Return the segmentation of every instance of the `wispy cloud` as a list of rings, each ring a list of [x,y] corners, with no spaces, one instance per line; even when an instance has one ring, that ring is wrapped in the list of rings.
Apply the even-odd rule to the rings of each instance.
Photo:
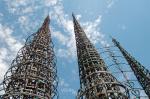
[[[12,36],[12,32],[14,31],[10,28],[6,26],[3,26],[1,23],[0,25],[0,34],[1,36],[0,37],[4,44],[5,43],[8,47],[8,48],[14,52],[18,52],[16,51],[23,45],[19,42],[17,41],[19,40],[14,39],[16,38]]]
[[[45,1],[45,5],[49,7],[57,4],[58,2],[58,0],[43,0]]]
[[[1,82],[5,73],[8,68],[8,64],[6,60],[7,59],[8,51],[6,48],[0,48],[0,74],[1,72],[0,77],[0,82]]]
[[[11,0],[4,0],[7,6],[7,9],[10,14],[15,16],[17,20],[16,20],[19,25],[18,25],[17,29],[24,33],[32,33],[35,28],[39,27],[39,24],[43,21],[38,19],[42,18],[40,19],[44,18],[49,12],[52,21],[56,23],[55,26],[51,25],[51,31],[52,35],[59,43],[59,44],[64,46],[63,48],[59,46],[57,50],[56,48],[56,54],[57,54],[59,58],[66,58],[72,60],[69,58],[75,59],[76,55],[76,46],[74,34],[73,24],[72,20],[71,15],[66,14],[64,10],[64,5],[63,5],[61,0]],[[0,24],[0,43],[4,44],[4,46],[0,47],[0,51],[4,53],[0,53],[0,70],[2,70],[2,72],[0,72],[0,77],[3,78],[3,76],[10,64],[12,59],[14,58],[18,50],[23,46],[22,41],[17,40],[13,34],[16,31],[9,27],[2,24]],[[106,45],[107,43],[105,39],[105,34],[101,32],[101,28],[100,27],[102,20],[103,15],[99,15],[96,19],[92,21],[80,22],[88,37],[92,42],[92,43],[96,44],[100,42],[102,45]],[[70,93],[70,92],[75,95],[76,91],[70,87],[67,83],[62,80],[60,83],[61,87],[63,87],[62,92],[66,92]],[[83,17],[84,19],[84,15],[80,14],[81,15],[76,15],[77,19],[79,20]],[[112,2],[114,2],[110,0],[108,3],[108,7],[112,6]],[[74,73],[76,72],[76,70],[71,72],[75,74],[73,75],[78,75]],[[60,29],[59,31],[57,28],[54,27],[59,27]],[[4,16],[0,14],[0,18]],[[17,36],[22,34],[20,34],[18,32]],[[38,12],[40,12],[40,16],[39,14]],[[8,58],[9,55],[9,60]],[[1,78],[0,81],[2,80]]]
[[[0,38],[0,42],[6,46],[4,46],[0,47],[0,81],[2,80],[5,73],[11,63],[10,61],[13,57],[14,59],[14,57],[18,51],[22,46],[22,43],[21,43],[12,36],[12,34],[13,30],[10,28],[6,26],[3,26],[1,23],[0,26],[0,36],[1,34]]]
[[[63,43],[61,44],[66,45],[67,41],[68,41],[66,35],[64,35],[59,31],[52,31],[53,35],[53,37],[57,39],[59,42],[59,43]]]
[[[21,1],[16,0],[12,0],[10,4],[9,0],[5,0],[6,4],[7,3],[9,11],[14,14],[19,15],[18,20],[19,24],[20,22],[20,27],[24,33],[33,30],[33,28],[39,24],[39,21],[37,22],[30,19],[31,15],[33,15],[33,12],[35,12],[41,9],[43,9],[44,14],[49,13],[51,17],[51,20],[54,20],[57,24],[63,31],[56,30],[52,30],[52,34],[60,43],[61,44],[65,46],[66,48],[63,49],[61,48],[57,50],[57,53],[61,53],[62,51],[61,58],[62,56],[73,57],[71,58],[75,57],[76,53],[76,47],[74,33],[73,24],[72,19],[70,19],[71,14],[69,15],[65,13],[64,8],[64,7],[61,0],[45,0],[37,2],[36,1],[20,0]],[[98,43],[99,42],[104,45],[105,43],[106,45],[106,41],[104,41],[105,37],[104,39],[105,35],[104,34],[100,32],[100,26],[102,18],[102,17],[100,14],[93,22],[89,21],[85,22],[81,22],[81,24],[83,27],[87,35],[94,44]],[[108,5],[110,5],[113,0],[107,0]],[[79,19],[83,16],[81,15],[76,15],[77,19]],[[62,55],[65,53],[66,53],[66,55]],[[55,28],[54,26],[53,28]]]
[[[61,88],[61,92],[64,93],[69,93],[70,95],[70,93],[75,96],[77,93],[77,91],[75,89],[71,88],[69,84],[63,79],[61,79],[59,85]]]
[[[76,43],[74,35],[73,24],[72,20],[66,19],[64,17],[64,21],[60,21],[63,23],[60,23],[64,25],[63,26],[65,29],[67,34],[63,34],[59,33],[59,35],[55,37],[61,41],[63,45],[64,43],[66,47],[65,49],[58,49],[59,54],[61,51],[63,54],[66,53],[68,53],[64,55],[65,57],[68,56],[68,58],[72,57],[73,59],[76,55]],[[108,45],[107,41],[105,41],[105,36],[104,34],[100,32],[101,16],[100,16],[96,19],[94,20],[96,21],[90,22],[91,21],[87,22],[80,22],[81,25],[86,33],[88,37],[92,42],[93,43],[95,44],[100,43],[105,46],[106,45]],[[77,15],[80,16],[82,15]],[[59,20],[58,21],[59,23]]]
[[[53,33],[54,31],[54,37],[58,39],[58,40],[62,42],[59,42],[66,46],[64,49],[61,48],[57,50],[57,53],[59,53],[61,57],[63,57],[61,56],[68,58],[66,57],[70,58],[71,56],[73,59],[76,55],[76,47],[74,33],[73,23],[68,14],[65,14],[63,6],[61,2],[57,3],[53,8],[55,10],[51,11],[50,10],[50,15],[51,15],[53,20],[55,20],[60,27],[66,32],[64,33],[65,32],[60,32],[56,31],[56,35],[54,30]],[[103,33],[100,32],[101,17],[102,17],[101,15],[97,17],[98,18],[93,21],[94,22],[89,21],[85,22],[80,22],[81,25],[84,29],[87,35],[91,41],[95,44],[100,42],[100,43],[104,45],[104,44],[108,44],[107,43],[104,39],[106,39],[103,37],[105,37]],[[82,16],[83,15],[76,15],[77,19],[79,20]],[[61,53],[63,54],[60,54]]]
[[[106,0],[107,6],[107,8],[111,8],[115,3],[119,1],[120,0]]]

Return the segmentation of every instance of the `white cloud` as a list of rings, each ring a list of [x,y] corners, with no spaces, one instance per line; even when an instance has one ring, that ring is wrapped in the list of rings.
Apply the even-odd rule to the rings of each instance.
[[[61,0],[44,0],[44,3],[42,3],[42,1],[37,4],[36,3],[36,2],[31,1],[32,5],[29,4],[29,1],[24,0],[22,1],[13,0],[9,5],[8,2],[10,1],[6,0],[4,1],[7,1],[8,6],[10,9],[14,8],[16,12],[22,12],[18,9],[22,9],[19,7],[22,6],[24,7],[23,11],[25,12],[21,13],[17,13],[20,15],[24,13],[28,13],[33,12],[33,9],[37,11],[38,11],[39,8],[42,8],[42,6],[48,7],[43,11],[49,11],[51,18],[51,19],[56,21],[58,26],[59,26],[65,31],[63,32],[58,31],[53,31],[53,37],[57,38],[58,41],[59,39],[60,44],[64,45],[67,47],[63,49],[62,48],[58,49],[57,53],[62,53],[61,56],[61,57],[64,56],[66,57],[66,55],[69,57],[75,57],[76,53],[76,46],[75,42],[74,31],[72,19],[69,19],[71,15],[71,14],[69,15],[64,12],[64,8],[62,3]],[[91,22],[82,22],[81,24],[83,27],[87,35],[94,44],[95,44],[101,40],[103,37],[104,39],[104,34],[101,33],[100,30],[101,16],[99,16],[95,21]],[[31,21],[28,16],[30,15],[30,13],[27,17],[27,15],[21,16],[18,19],[18,20],[21,25],[21,29],[26,31],[30,31],[32,26],[35,26]],[[77,19],[79,20],[82,16],[80,15],[76,15]],[[40,5],[40,4],[44,4],[45,5]],[[65,56],[64,54],[65,52],[66,54]],[[13,6],[12,8],[10,7]],[[102,41],[104,42],[103,39]],[[36,10],[35,8],[36,6]]]
[[[8,7],[8,11],[11,13],[15,14],[16,15],[29,14],[33,14],[33,12],[38,11],[42,9],[43,10],[47,10],[51,7],[56,5],[62,0],[11,0],[11,3],[10,0],[4,0],[6,3]],[[42,13],[41,15],[43,15]]]
[[[8,53],[8,50],[5,48],[0,48],[0,84],[2,80],[4,75],[8,68],[8,62],[7,64],[6,60],[8,56],[7,57]]]
[[[58,23],[62,25],[66,32],[66,34],[67,32],[69,36],[66,36],[60,37],[60,35],[58,36],[54,36],[57,38],[61,40],[63,39],[63,41],[66,41],[66,49],[58,49],[58,51],[57,51],[61,57],[63,56],[67,58],[67,57],[70,58],[70,57],[74,58],[76,55],[76,43],[74,35],[73,23],[72,20],[65,18],[67,17],[64,17],[68,15],[63,14],[60,16],[61,15],[58,15],[60,19],[61,20],[56,19]],[[98,31],[100,31],[100,27],[101,19],[102,16],[99,16],[95,21],[91,22],[82,22],[80,23],[88,37],[92,42],[93,43],[95,44],[100,42],[101,44],[105,46],[106,45],[108,45],[107,41],[105,41],[105,35],[102,33]],[[78,19],[82,16],[81,15],[77,15]],[[64,12],[62,11],[57,11],[62,13]],[[61,10],[64,8],[59,9]],[[63,15],[65,16],[61,16]],[[62,44],[64,44],[63,42]]]
[[[120,0],[106,0],[107,6],[108,9],[112,7],[115,3],[119,1]]]
[[[59,85],[60,86],[65,87],[69,87],[69,84],[64,81],[66,80],[62,79],[61,78]]]
[[[6,2],[8,9],[9,12],[15,14],[16,15],[29,14],[30,13],[31,15],[33,11],[34,12],[36,10],[38,10],[36,9],[42,7],[40,5],[41,1],[33,0],[11,0],[11,3],[10,0],[3,0]]]
[[[107,8],[111,8],[114,4],[115,0],[106,0],[107,6]]]
[[[4,0],[6,3],[8,7],[8,9],[11,13],[15,13],[19,11],[20,10],[22,9],[18,7],[22,6],[26,6],[28,4],[27,1],[29,0],[11,0],[11,2],[8,0]],[[20,13],[21,13],[21,12],[20,11]]]
[[[25,30],[25,32],[30,31],[30,33],[32,29],[30,28],[34,28],[38,25],[35,25],[36,23],[32,22],[30,18],[30,17],[34,17],[33,12],[39,11],[39,10],[43,9],[44,14],[40,14],[43,16],[47,15],[47,14],[49,10],[50,15],[52,20],[56,21],[58,23],[56,25],[60,26],[63,30],[64,28],[65,33],[57,30],[56,31],[52,29],[52,34],[60,43],[58,44],[61,44],[65,46],[65,48],[61,48],[57,49],[57,53],[59,57],[72,58],[74,58],[76,55],[76,46],[74,34],[73,25],[72,19],[69,19],[71,15],[72,14],[69,15],[64,12],[64,8],[62,2],[59,0],[43,0],[36,2],[36,0],[10,0],[5,0],[6,4],[7,2],[9,12],[15,15],[18,15],[18,21],[22,30]],[[7,69],[9,64],[5,61],[7,58],[7,56],[12,55],[9,57],[15,56],[13,55],[15,54],[11,55],[12,52],[16,54],[17,51],[21,48],[22,44],[12,36],[13,31],[14,32],[11,28],[4,26],[3,27],[1,23],[0,25],[0,35],[1,35],[0,39],[2,39],[6,44],[8,48],[0,48],[0,51],[5,52],[0,54],[0,70],[4,70],[2,71],[2,75],[0,77],[3,78],[3,74],[5,73]],[[105,42],[105,36],[104,34],[99,31],[101,31],[100,28],[101,20],[102,16],[100,15],[98,18],[91,22],[92,21],[86,22],[82,22],[80,23],[81,25],[84,29],[89,39],[95,44],[99,43],[99,41],[102,45],[106,45],[108,44],[106,40]],[[63,87],[61,90],[63,92],[71,93],[75,95],[76,95],[76,91],[69,86],[69,84],[62,79],[61,81],[60,79],[60,86]],[[112,0],[107,0],[108,6],[106,7],[110,8],[114,3],[114,1]],[[83,15],[76,15],[77,19],[79,20],[82,16]],[[77,76],[76,71],[72,71],[73,74]],[[39,24],[38,20],[37,20],[37,24]],[[70,61],[72,61],[71,58]]]
[[[121,0],[106,0],[106,2],[107,6],[106,4],[107,10],[111,8],[119,1]]]
[[[64,93],[70,93],[74,95],[75,97],[77,95],[77,91],[71,88],[64,88],[60,90]]]
[[[60,33],[53,34],[51,34],[60,41],[62,42],[59,42],[67,47],[64,49],[61,48],[57,50],[57,53],[59,53],[59,56],[62,57],[70,58],[70,57],[74,58],[76,55],[76,46],[74,34],[74,29],[72,19],[69,19],[68,15],[69,16],[71,15],[65,14],[63,6],[60,1],[59,3],[58,1],[57,5],[54,6],[54,10],[52,11],[50,11],[51,18],[57,22],[57,24],[64,29],[65,33],[63,34],[59,32]],[[103,33],[99,32],[100,30],[100,28],[101,18],[103,16],[99,16],[95,21],[91,22],[82,22],[80,23],[81,25],[84,29],[87,35],[94,44],[98,43],[99,42],[104,45],[107,44],[107,43],[108,42],[104,41],[104,37],[105,37]],[[80,15],[76,15],[77,19],[79,20],[82,16]]]
[[[60,48],[56,51],[58,52],[56,53],[59,57],[64,58],[68,58],[69,54],[68,56],[68,51],[65,49]]]
[[[23,34],[27,34],[27,33],[30,33],[31,34],[38,30],[37,29],[39,29],[37,27],[39,27],[39,23],[41,22],[39,20],[34,21],[30,17],[29,15],[23,15],[18,17],[18,20],[17,21],[19,23],[19,27],[18,28],[21,30],[23,36]],[[41,25],[40,26],[41,26]],[[28,34],[29,35],[29,34]]]
[[[53,37],[57,38],[60,43],[64,45],[66,45],[67,41],[68,41],[66,36],[64,35],[59,31],[52,31]]]
[[[11,50],[16,53],[17,52],[20,47],[21,49],[22,44],[15,39],[12,35],[13,30],[8,27],[4,26],[1,24],[0,25],[0,36],[1,34],[0,39],[4,41],[2,42],[5,42],[10,50]]]
[[[3,78],[5,73],[9,67],[9,66],[11,63],[11,61],[14,57],[18,51],[22,46],[22,43],[21,43],[15,39],[12,35],[13,30],[6,26],[3,26],[1,23],[0,25],[0,43],[4,43],[5,45],[5,49],[4,47],[0,47],[0,82],[1,82]]]
[[[82,16],[83,15],[76,15],[77,20],[79,20]]]
[[[26,7],[23,11],[24,15],[26,13],[31,13],[36,9],[34,8],[30,6],[31,7]]]
[[[95,44],[99,41],[99,39],[103,38],[104,37],[102,33],[98,32],[100,31],[100,28],[97,27],[100,27],[101,20],[101,16],[100,16],[93,22],[89,22],[83,23],[83,26],[86,28],[84,29],[88,37],[88,39],[89,37],[91,41]]]
[[[26,16],[20,16],[18,19],[18,20],[21,25],[25,25],[27,22],[28,21]]]
[[[76,55],[76,46],[74,34],[73,24],[72,19],[70,19],[71,14],[69,15],[64,12],[64,8],[61,0],[47,0],[39,1],[38,3],[34,1],[30,1],[30,4],[28,0],[21,0],[23,1],[13,0],[10,4],[9,0],[4,0],[7,2],[9,10],[10,9],[16,9],[13,11],[10,10],[10,12],[15,14],[17,15],[19,14],[18,22],[20,23],[20,26],[23,32],[24,29],[24,32],[28,32],[34,29],[32,28],[38,25],[33,25],[34,23],[33,21],[32,23],[29,17],[31,12],[38,11],[42,7],[46,15],[48,10],[51,17],[51,20],[53,20],[58,24],[56,24],[64,30],[63,32],[52,30],[52,36],[56,38],[60,43],[61,44],[65,46],[65,48],[59,48],[56,53],[57,53],[61,54],[58,56],[63,57],[70,58],[70,57],[74,58]],[[92,22],[81,22],[81,24],[90,40],[95,44],[100,42],[101,44],[105,45],[108,43],[103,39],[105,39],[105,35],[104,34],[100,32],[100,28],[101,18],[103,16],[100,16]],[[77,19],[79,20],[82,16],[80,15],[76,15]],[[111,4],[112,0],[107,0],[108,4]],[[22,11],[21,7],[25,8]],[[27,13],[27,15],[24,15],[22,14]],[[18,12],[16,13],[13,12]],[[42,4],[44,5],[41,5]]]
[[[70,93],[74,95],[78,94],[77,93],[77,91],[75,89],[71,88],[69,84],[63,79],[61,79],[59,85],[61,88],[61,92],[64,93]]]
[[[52,6],[57,4],[58,0],[43,0],[45,1],[45,5],[48,6]]]
[[[27,1],[29,0],[12,0],[11,5],[15,7],[22,6],[23,6],[27,5]],[[5,1],[9,2],[6,0],[5,0]]]

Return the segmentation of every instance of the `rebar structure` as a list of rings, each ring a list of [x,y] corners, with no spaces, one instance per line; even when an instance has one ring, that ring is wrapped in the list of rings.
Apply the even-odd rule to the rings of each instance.
[[[87,37],[84,31],[81,27],[80,25],[73,14],[72,13],[73,18],[74,28],[76,43],[77,49],[77,53],[79,69],[80,84],[80,88],[77,95],[77,99],[129,99],[128,92],[128,91],[124,85],[123,85],[117,81],[117,80],[112,74],[108,72],[107,68],[103,60],[100,56],[97,51],[93,45]]]
[[[109,71],[110,70],[112,74],[113,75],[118,78],[116,79],[119,81],[128,88],[130,97],[130,99],[149,99],[147,95],[145,93],[143,89],[140,85],[138,81],[134,75],[134,73],[130,67],[130,65],[129,65],[124,57],[120,51],[117,47],[113,45],[108,45],[110,46],[105,46],[101,48],[100,47],[100,52],[101,58],[102,56],[104,60],[107,65]]]
[[[108,61],[112,61],[112,63],[113,64],[109,65],[108,66],[109,71],[110,69],[114,70],[112,72],[112,74],[116,74],[115,73],[121,78],[121,82],[128,88],[130,96],[130,98],[132,97],[133,99],[133,96],[139,99],[140,98],[140,94],[139,90],[135,89],[134,86],[134,82],[131,80],[129,78],[127,74],[128,73],[132,74],[130,73],[132,72],[128,69],[122,68],[122,66],[127,67],[125,68],[129,68],[125,65],[127,64],[122,61],[124,60],[120,60],[120,58],[124,58],[123,56],[119,56],[115,55],[117,53],[113,53],[117,50],[113,50],[109,49],[111,48],[111,46],[107,46],[107,47],[102,48],[106,51],[101,53],[107,53],[109,57],[106,57],[111,59]],[[104,59],[105,61],[107,60],[105,59]]]
[[[130,66],[139,82],[145,91],[145,92],[148,96],[150,99],[150,71],[147,69],[139,62],[125,50],[116,39],[112,38],[112,43],[113,41],[114,45],[116,45],[119,49]]]
[[[43,24],[37,32],[28,37],[25,43],[25,44],[17,54],[16,58],[13,61],[10,67],[6,73],[4,77],[3,84],[4,90],[5,92],[3,96],[2,95],[2,99],[54,99],[55,96],[57,96],[57,88],[56,90],[57,84],[57,77],[56,60],[53,49],[53,43],[52,43],[50,31],[49,26],[50,21],[49,16],[47,16],[43,23]]]

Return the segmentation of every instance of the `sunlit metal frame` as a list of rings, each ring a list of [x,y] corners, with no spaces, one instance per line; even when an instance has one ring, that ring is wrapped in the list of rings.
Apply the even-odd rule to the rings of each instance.
[[[76,42],[77,50],[78,61],[79,69],[80,84],[80,88],[77,95],[77,99],[129,99],[128,91],[125,86],[124,86],[120,83],[117,80],[112,74],[107,71],[107,68],[103,60],[98,53],[93,45],[87,37],[85,33],[76,19],[74,15],[73,14],[74,29]]]
[[[136,60],[135,59],[135,58],[128,53],[120,44],[116,39],[112,38],[112,41],[117,48],[118,46],[118,48],[121,52],[124,57],[130,66],[139,82],[143,88],[143,89],[149,98],[150,98],[150,71],[147,69]]]
[[[41,28],[35,33],[28,37],[26,41],[24,46],[21,48],[17,54],[16,58],[12,61],[12,63],[10,67],[6,73],[4,77],[3,84],[3,89],[5,92],[4,96],[3,94],[2,97],[4,99],[54,99],[54,97],[58,98],[57,86],[58,84],[57,74],[56,63],[56,58],[53,49],[53,45],[49,28],[49,21],[50,23],[49,15],[45,20]]]

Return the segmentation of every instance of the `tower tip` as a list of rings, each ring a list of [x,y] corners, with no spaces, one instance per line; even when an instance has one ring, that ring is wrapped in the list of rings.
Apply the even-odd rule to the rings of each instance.
[[[75,17],[73,11],[72,13],[72,17]]]
[[[74,14],[75,13],[72,13],[73,21],[74,24],[78,24],[78,22]]]
[[[43,26],[45,24],[49,24],[50,22],[50,20],[49,13],[45,19],[44,18]]]
[[[73,12],[72,13],[73,20],[76,20],[76,18]]]
[[[115,44],[113,45],[119,45],[120,44],[116,39],[112,37],[113,38],[111,38],[113,43]]]
[[[46,20],[50,20],[49,13],[45,19]]]
[[[111,41],[117,40],[115,38],[110,35],[108,36],[113,40]]]

